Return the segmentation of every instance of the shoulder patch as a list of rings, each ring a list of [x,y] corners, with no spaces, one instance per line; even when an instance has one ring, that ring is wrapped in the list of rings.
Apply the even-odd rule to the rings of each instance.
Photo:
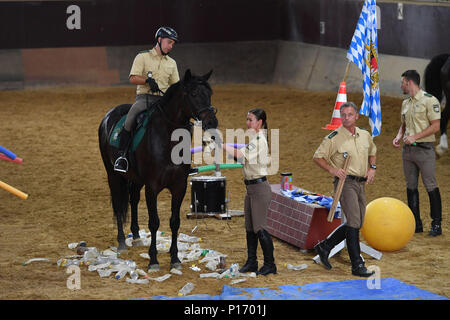
[[[338,131],[334,131],[328,135],[328,139],[331,139],[338,134]]]
[[[438,104],[434,104],[433,107],[434,112],[439,113],[440,111],[440,105]]]

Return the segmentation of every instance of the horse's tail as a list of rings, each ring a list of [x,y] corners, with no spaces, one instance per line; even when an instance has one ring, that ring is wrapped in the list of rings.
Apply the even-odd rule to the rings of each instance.
[[[113,209],[114,215],[116,218],[119,217],[123,223],[126,223],[128,214],[129,194],[129,186],[128,182],[124,177],[117,175],[108,175],[108,180],[110,188],[111,201]]]
[[[440,76],[440,70],[447,60],[450,54],[441,54],[432,58],[430,62],[427,66],[425,70],[424,75],[425,91],[431,94],[436,97],[440,101],[442,101],[443,95],[443,91],[442,84]]]
[[[129,188],[127,179],[113,171],[112,162],[108,151],[109,145],[109,134],[113,126],[123,114],[127,113],[131,105],[120,105],[110,110],[101,121],[98,129],[99,145],[100,151],[105,168],[107,172],[112,206],[115,218],[119,217],[124,224],[127,221],[129,197]]]

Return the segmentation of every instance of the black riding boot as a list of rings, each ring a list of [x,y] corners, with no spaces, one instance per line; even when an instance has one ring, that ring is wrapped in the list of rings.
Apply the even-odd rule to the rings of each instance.
[[[357,276],[364,277],[369,277],[375,273],[370,271],[369,272],[365,266],[360,254],[359,230],[359,229],[354,228],[347,226],[346,231],[346,240],[347,248],[351,262],[352,266],[352,274]]]
[[[433,236],[437,236],[442,234],[441,224],[442,216],[442,209],[441,198],[439,188],[436,188],[429,192],[428,193],[430,201],[430,214],[432,219],[431,228],[429,235]]]
[[[264,264],[257,273],[258,274],[266,275],[272,273],[277,274],[277,269],[274,260],[273,252],[274,250],[273,243],[270,234],[266,230],[262,229],[257,232],[257,233],[264,257]]]
[[[250,272],[258,272],[257,251],[258,237],[256,233],[247,231],[246,237],[247,243],[248,258],[246,262],[240,270],[239,268],[239,272],[243,273]]]
[[[341,225],[333,231],[326,239],[317,244],[314,248],[316,252],[319,256],[321,261],[325,268],[331,269],[332,267],[328,260],[329,255],[332,249],[342,241],[345,240],[345,233],[346,225]]]
[[[131,133],[124,128],[123,128],[120,134],[119,150],[120,154],[120,155],[116,160],[114,164],[114,170],[116,171],[123,172],[127,172],[128,170],[128,161],[126,157],[129,146],[131,139]]]
[[[419,196],[419,194],[418,189],[408,189],[407,187],[407,197],[408,205],[412,212],[414,216],[415,220],[415,233],[418,233],[423,232],[423,227],[422,222],[420,217]]]

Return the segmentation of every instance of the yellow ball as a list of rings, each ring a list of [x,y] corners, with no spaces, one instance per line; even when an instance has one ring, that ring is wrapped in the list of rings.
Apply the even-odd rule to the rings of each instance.
[[[367,206],[363,226],[361,232],[367,243],[375,249],[382,251],[395,251],[404,247],[410,240],[413,236],[415,231],[415,220],[412,212],[406,204],[397,199],[389,197],[383,197],[371,201]]]

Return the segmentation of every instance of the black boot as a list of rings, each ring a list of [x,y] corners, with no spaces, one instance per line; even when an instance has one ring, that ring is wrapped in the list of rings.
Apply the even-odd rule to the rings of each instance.
[[[442,209],[441,198],[439,188],[436,188],[429,192],[428,193],[430,201],[430,214],[432,219],[431,228],[430,232],[429,233],[430,236],[437,236],[442,234],[441,224],[442,216]]]
[[[239,269],[239,272],[243,273],[250,272],[258,272],[257,251],[258,237],[256,233],[247,231],[246,237],[247,243],[248,258],[247,261],[241,269]]]
[[[262,229],[257,232],[257,233],[264,257],[264,264],[257,273],[258,274],[266,275],[272,273],[277,274],[277,269],[274,260],[273,252],[274,250],[273,243],[270,234],[266,230]]]
[[[347,248],[350,258],[352,266],[352,274],[357,276],[364,277],[369,277],[374,274],[374,272],[369,271],[365,266],[360,254],[359,230],[359,229],[354,228],[347,226],[346,231],[346,240]]]
[[[332,267],[328,260],[329,255],[332,249],[342,241],[345,240],[345,233],[346,225],[341,225],[333,231],[326,239],[316,245],[314,248],[316,252],[319,256],[322,263],[327,270],[331,269]]]
[[[126,157],[128,149],[130,144],[131,138],[131,133],[124,128],[123,128],[120,134],[119,149],[120,155],[116,160],[114,164],[114,170],[116,171],[123,172],[127,172],[128,170],[128,161]]]
[[[423,232],[423,227],[422,222],[420,217],[419,196],[419,194],[418,189],[408,189],[407,187],[407,199],[409,208],[410,208],[413,213],[415,220],[415,233],[419,233]]]

